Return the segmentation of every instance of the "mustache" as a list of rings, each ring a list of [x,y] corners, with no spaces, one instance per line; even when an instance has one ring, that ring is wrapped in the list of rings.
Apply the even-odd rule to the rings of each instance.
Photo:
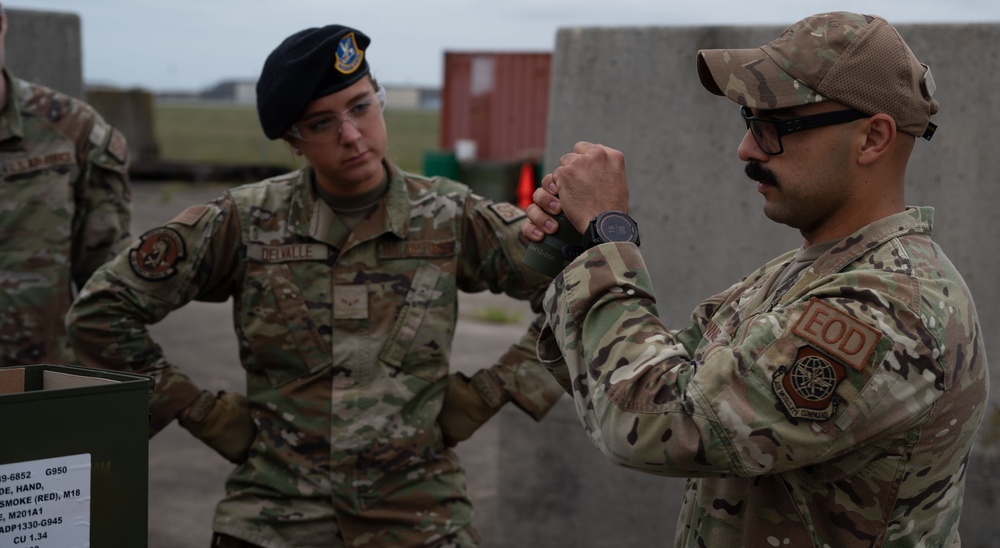
[[[763,167],[758,161],[748,161],[745,166],[745,173],[750,179],[758,182],[776,186],[778,183],[776,176],[772,171]]]

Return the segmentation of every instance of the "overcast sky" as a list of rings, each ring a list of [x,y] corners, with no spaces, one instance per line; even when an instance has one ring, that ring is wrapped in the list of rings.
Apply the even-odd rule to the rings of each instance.
[[[71,12],[81,16],[85,83],[106,84],[129,88],[200,90],[227,79],[255,79],[267,55],[284,37],[304,28],[336,23],[353,26],[373,38],[367,56],[376,75],[385,84],[441,86],[444,51],[554,51],[557,30],[564,27],[788,24],[813,13],[841,10],[875,13],[894,23],[1000,22],[1000,0],[896,0],[835,2],[804,0],[539,0],[360,0],[353,2],[329,0],[21,0],[2,3],[8,8]]]

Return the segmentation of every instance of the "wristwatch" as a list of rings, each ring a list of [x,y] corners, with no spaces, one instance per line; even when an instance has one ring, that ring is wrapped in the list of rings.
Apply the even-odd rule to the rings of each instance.
[[[589,225],[584,235],[585,244],[588,249],[598,244],[610,242],[632,242],[638,246],[640,242],[638,230],[636,221],[626,214],[619,211],[610,210],[602,213],[590,221]]]

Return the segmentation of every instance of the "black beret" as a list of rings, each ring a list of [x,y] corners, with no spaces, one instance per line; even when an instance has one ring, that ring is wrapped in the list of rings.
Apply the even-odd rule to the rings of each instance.
[[[266,59],[256,86],[256,95],[258,115],[265,134],[269,139],[277,139],[287,131],[299,118],[309,103],[316,99],[348,87],[369,73],[369,66],[364,53],[370,42],[369,37],[357,30],[339,25],[330,25],[319,28],[311,28],[295,33],[284,40]]]

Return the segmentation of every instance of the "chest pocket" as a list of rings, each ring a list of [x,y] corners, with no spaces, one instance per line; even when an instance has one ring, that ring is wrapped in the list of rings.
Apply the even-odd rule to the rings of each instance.
[[[404,304],[379,357],[380,361],[392,367],[400,368],[406,372],[432,383],[446,374],[451,339],[453,334],[455,297],[454,288],[441,288],[438,283],[451,277],[444,276],[441,267],[431,263],[425,263],[416,271]]]
[[[254,355],[253,368],[259,368],[268,378],[272,386],[276,387],[328,367],[331,362],[330,351],[321,334],[322,330],[329,330],[329,325],[325,326],[310,311],[310,301],[326,308],[328,317],[330,298],[328,276],[317,276],[318,283],[311,285],[308,299],[294,279],[292,268],[314,270],[328,268],[316,263],[280,263],[274,264],[249,262],[247,274],[248,280],[252,280],[253,292],[244,297],[243,326],[245,337]]]
[[[76,209],[73,182],[78,172],[75,168],[75,154],[67,151],[29,156],[11,155],[0,152],[0,202],[7,202],[18,206],[5,208],[0,223],[0,232],[5,233],[4,251],[29,249],[39,256],[48,256],[37,249],[39,245],[38,227],[42,227],[49,235],[45,240],[60,245],[69,244],[69,235],[60,236],[62,230],[68,230]],[[8,264],[24,264],[21,257],[11,256],[4,258]],[[54,249],[48,252],[58,256],[68,251]]]

